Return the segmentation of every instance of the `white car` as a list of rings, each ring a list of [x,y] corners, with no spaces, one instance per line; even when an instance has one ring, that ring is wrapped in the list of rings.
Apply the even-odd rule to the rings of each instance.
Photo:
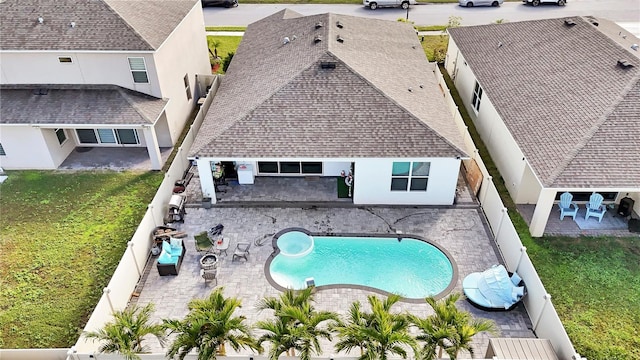
[[[485,6],[490,6],[497,7],[501,5],[502,5],[504,0],[459,0],[459,5],[464,7]]]
[[[408,9],[409,5],[415,5],[417,0],[363,0],[363,5],[373,10],[374,10],[380,7],[400,7],[403,9]]]
[[[521,0],[526,4],[530,4],[534,6],[537,6],[543,3],[557,4],[559,6],[563,6],[566,4],[566,0]]]

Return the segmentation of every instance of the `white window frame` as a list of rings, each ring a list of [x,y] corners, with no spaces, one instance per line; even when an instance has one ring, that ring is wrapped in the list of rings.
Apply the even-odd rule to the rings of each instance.
[[[423,161],[396,161],[392,163],[391,181],[390,192],[426,192],[428,188],[430,173],[431,162]],[[393,175],[393,163],[409,163],[409,172],[405,175]],[[429,170],[428,175],[414,175],[414,169],[418,164],[428,164]],[[406,179],[407,183],[404,189],[393,189],[393,179]],[[426,181],[426,185],[424,189],[412,189],[412,180],[425,179]]]
[[[189,75],[188,73],[184,76],[183,80],[184,82],[186,95],[188,100],[191,100],[192,98],[191,88],[190,87]]]
[[[144,57],[127,57],[129,68],[131,72],[134,83],[149,83],[149,78],[147,69],[146,65],[146,61]],[[136,61],[141,59],[142,61],[142,65],[144,69],[138,68],[133,69],[136,64],[135,63],[133,67],[131,61],[132,60]],[[146,79],[146,81],[136,81],[136,77],[133,73],[144,73],[144,75]]]
[[[98,129],[76,129],[76,136],[78,140],[78,144],[85,145],[112,145],[135,146],[140,145],[140,138],[137,129],[119,129],[102,128]],[[117,130],[132,130],[134,134],[136,142],[135,144],[123,144],[120,139]],[[82,142],[77,130],[93,130],[95,138],[96,138],[97,142]],[[100,134],[98,130],[110,130],[116,142],[102,142],[101,139]]]
[[[475,84],[471,102],[473,108],[476,113],[478,113],[480,106],[482,98],[483,93],[483,89],[482,88],[476,80]]]
[[[61,128],[59,128],[54,130],[55,133],[59,143],[61,146],[65,144],[68,139],[68,137],[66,133],[66,130]],[[61,140],[59,135],[58,132],[60,131],[64,138]]]

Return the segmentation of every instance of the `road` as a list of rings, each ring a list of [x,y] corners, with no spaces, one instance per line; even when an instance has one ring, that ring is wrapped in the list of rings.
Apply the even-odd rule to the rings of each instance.
[[[516,21],[563,17],[592,15],[609,19],[619,23],[637,36],[640,36],[640,0],[568,0],[567,6],[543,5],[538,7],[526,6],[519,2],[506,2],[499,8],[486,7],[466,8],[461,7],[456,4],[424,4],[412,6],[409,12],[409,19],[419,25],[443,25],[447,23],[450,16],[458,16],[462,18],[462,25],[473,25],[486,24],[501,19],[512,22]],[[372,11],[357,4],[322,4],[314,5],[304,4],[300,5],[288,4],[243,4],[241,0],[240,7],[230,9],[209,7],[204,9],[205,25],[210,26],[245,26],[285,8],[291,9],[303,15],[310,15],[330,12],[341,14],[390,20],[395,20],[406,17],[406,11],[398,8],[389,8]]]

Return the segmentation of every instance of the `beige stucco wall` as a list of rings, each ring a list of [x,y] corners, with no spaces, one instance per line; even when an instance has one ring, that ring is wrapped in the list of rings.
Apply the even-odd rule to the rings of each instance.
[[[537,201],[539,196],[542,189],[542,185],[534,174],[530,167],[528,163],[524,166],[523,174],[521,184],[517,192],[516,198],[515,202],[519,204],[535,204]]]
[[[165,110],[170,134],[173,144],[177,139],[182,131],[187,118],[193,109],[197,100],[196,74],[211,74],[202,9],[200,3],[196,3],[192,10],[156,52],[154,56],[162,97],[170,99]],[[188,74],[192,98],[187,98],[184,82],[184,76]],[[159,134],[159,139],[164,138]]]

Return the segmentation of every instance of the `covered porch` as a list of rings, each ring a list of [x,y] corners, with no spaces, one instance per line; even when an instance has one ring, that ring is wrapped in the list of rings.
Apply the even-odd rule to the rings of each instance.
[[[98,169],[123,170],[132,170],[147,171],[152,168],[151,160],[147,148],[143,147],[76,147],[67,157],[57,169],[77,170]],[[161,167],[165,164],[171,154],[172,148],[169,147],[159,148],[161,160]]]
[[[592,217],[585,221],[585,215],[586,209],[584,204],[579,204],[579,209],[574,221],[570,216],[566,216],[563,220],[560,220],[560,212],[557,204],[554,204],[550,212],[546,221],[546,226],[544,230],[544,235],[585,236],[599,236],[603,235],[612,236],[631,236],[635,235],[628,228],[629,218],[618,216],[616,212],[616,207],[609,206],[601,221]],[[517,209],[525,221],[530,226],[533,218],[536,204],[518,204]],[[635,213],[634,218],[639,217]]]

